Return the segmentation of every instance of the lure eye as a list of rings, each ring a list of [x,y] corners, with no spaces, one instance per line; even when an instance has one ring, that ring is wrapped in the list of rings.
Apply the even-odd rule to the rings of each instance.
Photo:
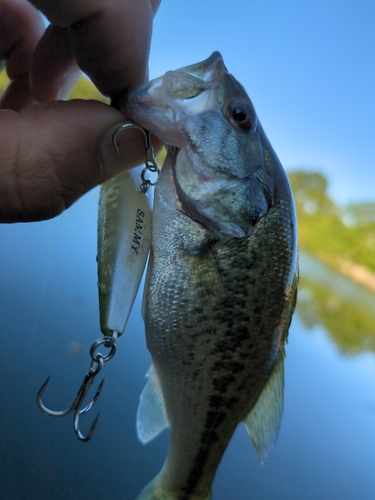
[[[245,131],[248,131],[252,128],[256,121],[256,117],[254,112],[252,108],[248,104],[244,102],[232,102],[227,109],[229,117],[230,122],[235,126],[240,128]]]

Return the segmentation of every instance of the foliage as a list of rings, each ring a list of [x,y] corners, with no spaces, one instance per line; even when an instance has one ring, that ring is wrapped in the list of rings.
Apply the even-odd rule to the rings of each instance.
[[[329,286],[318,279],[312,279],[301,273],[298,294],[297,313],[308,330],[318,325],[324,327],[332,339],[339,347],[343,353],[353,354],[368,350],[375,352],[375,311],[358,298],[347,298],[339,289]]]
[[[342,262],[356,264],[375,274],[375,202],[352,203],[342,207],[334,203],[327,193],[328,183],[322,173],[298,170],[288,173],[296,204],[299,236],[299,247],[342,273]],[[356,353],[365,350],[375,351],[375,309],[362,302],[359,297],[348,298],[340,289],[329,286],[318,278],[312,279],[302,272],[299,285],[297,311],[307,329],[318,325],[323,326],[344,353]]]
[[[321,173],[299,170],[288,173],[295,199],[298,219],[299,241],[300,247],[340,270],[340,264],[343,260],[366,267],[370,271],[375,273],[375,202],[369,202],[356,204],[352,203],[344,207],[340,207],[334,203],[327,193],[328,182]]]
[[[110,101],[101,94],[88,78],[83,75],[81,75],[76,84],[70,95],[69,99],[93,99],[108,103]],[[9,79],[7,75],[5,70],[0,71],[0,96],[4,91],[9,83]]]
[[[4,69],[0,71],[0,96],[2,95],[9,83],[9,79],[6,73],[5,69]]]
[[[370,225],[375,223],[375,202],[366,201],[368,202],[352,203],[348,204],[344,209],[344,220],[348,225],[359,226],[363,226]]]
[[[109,103],[109,99],[102,95],[92,83],[89,79],[82,75],[79,79],[70,96],[69,99],[93,99],[98,100],[102,102]]]

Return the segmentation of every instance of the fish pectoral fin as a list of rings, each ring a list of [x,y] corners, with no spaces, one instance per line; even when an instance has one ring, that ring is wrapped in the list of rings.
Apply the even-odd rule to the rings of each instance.
[[[140,397],[140,401],[137,412],[137,420],[136,425],[138,438],[144,445],[156,437],[163,429],[169,425],[166,413],[164,399],[159,380],[153,365],[151,365],[146,375],[148,379]]]
[[[280,425],[283,408],[284,367],[283,358],[283,354],[281,354],[275,365],[273,370],[256,403],[244,421],[248,433],[256,449],[258,455],[262,463],[268,455],[276,440]]]

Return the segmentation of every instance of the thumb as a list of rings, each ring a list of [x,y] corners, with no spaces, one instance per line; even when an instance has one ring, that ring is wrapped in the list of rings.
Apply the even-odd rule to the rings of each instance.
[[[144,145],[142,135],[135,129],[119,135],[120,156],[117,155],[112,143],[112,134],[119,124],[124,122],[124,116],[117,110],[101,102],[73,100],[64,102],[59,101],[30,107],[18,113],[10,110],[0,110],[0,222],[24,222],[48,219],[59,214],[90,189],[122,171],[139,164],[144,160]]]

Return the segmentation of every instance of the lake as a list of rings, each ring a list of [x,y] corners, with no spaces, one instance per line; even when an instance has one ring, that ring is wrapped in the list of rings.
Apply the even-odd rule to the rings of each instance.
[[[0,498],[23,500],[114,499],[132,500],[161,468],[168,449],[168,431],[145,447],[138,442],[135,430],[136,410],[150,360],[145,344],[143,321],[140,316],[141,294],[138,296],[126,330],[117,343],[118,351],[114,358],[104,366],[94,386],[105,376],[106,380],[103,390],[93,409],[81,418],[83,433],[87,432],[95,415],[100,411],[100,419],[93,439],[87,443],[78,442],[73,431],[72,416],[59,419],[47,417],[38,409],[35,401],[37,392],[48,375],[52,378],[42,400],[51,408],[58,410],[70,406],[90,364],[89,347],[100,336],[97,292],[96,257],[96,229],[98,192],[96,188],[56,220],[39,223],[0,226],[0,299],[2,359],[0,365],[1,400],[0,457],[1,482]],[[266,500],[270,499],[307,500],[369,500],[375,497],[375,295],[333,271],[306,254],[301,254],[301,279],[298,308],[293,320],[286,349],[284,414],[277,442],[265,464],[261,464],[243,426],[239,426],[218,469],[214,485],[213,500]]]

